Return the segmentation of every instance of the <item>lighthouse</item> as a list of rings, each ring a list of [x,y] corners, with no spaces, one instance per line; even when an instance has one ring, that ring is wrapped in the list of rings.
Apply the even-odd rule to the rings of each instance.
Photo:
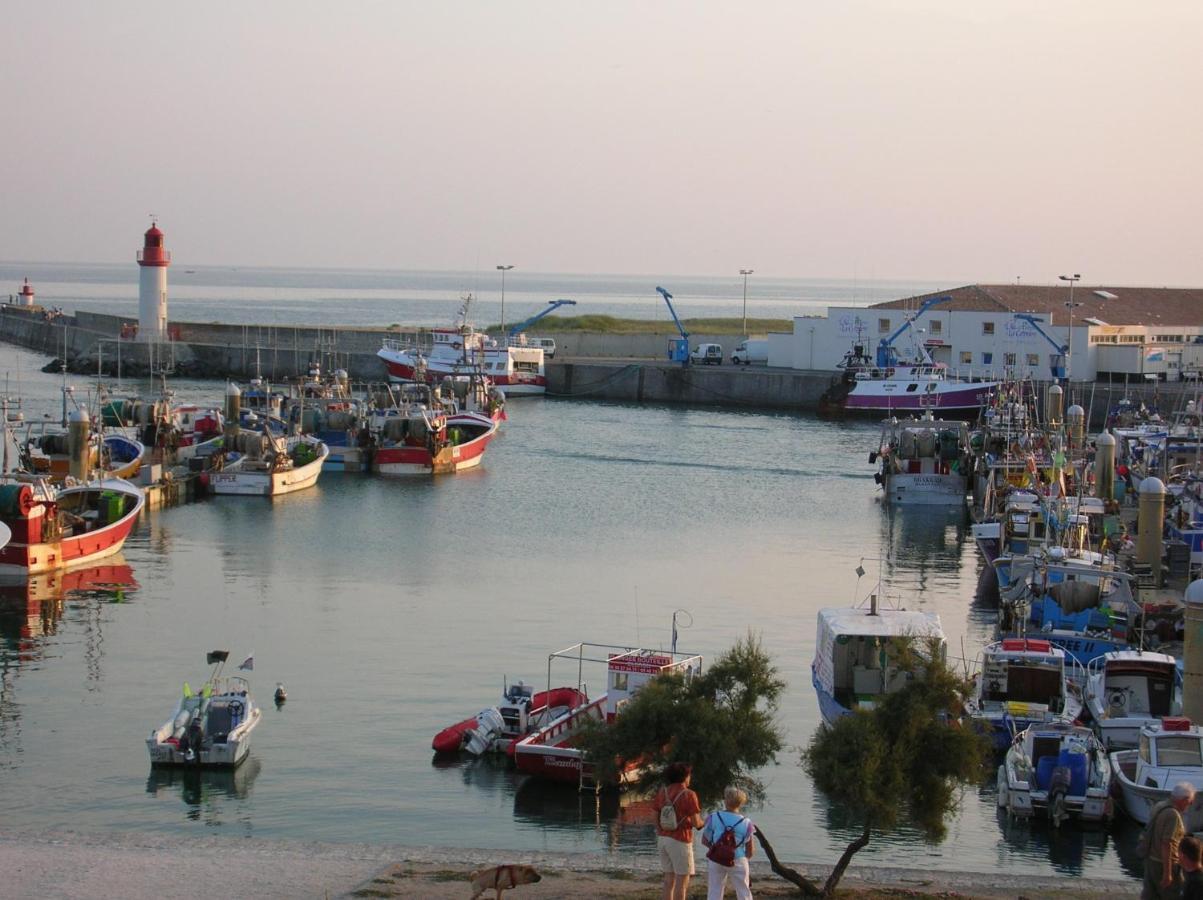
[[[167,272],[172,255],[163,247],[164,235],[155,222],[145,233],[144,248],[136,255],[140,268],[139,305],[139,319],[138,340],[148,342],[162,342],[167,340]]]
[[[26,276],[18,295],[18,305],[26,307],[30,307],[34,306],[35,293]]]

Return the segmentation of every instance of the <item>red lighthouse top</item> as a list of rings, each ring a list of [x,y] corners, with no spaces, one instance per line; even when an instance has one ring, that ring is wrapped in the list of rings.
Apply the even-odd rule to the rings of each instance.
[[[28,296],[31,305],[35,293],[26,276],[19,292],[20,296],[24,298]]]
[[[171,253],[163,248],[164,233],[157,227],[157,223],[152,223],[152,227],[145,232],[144,248],[136,254],[139,266],[150,266],[165,267],[170,265]]]

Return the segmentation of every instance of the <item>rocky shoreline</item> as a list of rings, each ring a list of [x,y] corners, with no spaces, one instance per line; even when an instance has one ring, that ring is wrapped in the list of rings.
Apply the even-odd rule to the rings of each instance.
[[[620,853],[578,854],[391,845],[300,842],[206,834],[196,837],[138,832],[81,833],[63,830],[31,832],[0,829],[0,872],[4,872],[2,895],[13,898],[120,898],[155,900],[215,895],[262,898],[333,898],[366,897],[468,898],[468,875],[477,868],[514,862],[537,866],[544,880],[506,893],[515,900],[561,897],[657,898],[659,878],[655,858],[633,859]],[[852,865],[841,884],[840,894],[853,897],[962,897],[966,898],[1071,897],[1083,900],[1139,896],[1139,882],[1067,876],[1027,876],[996,873],[962,873]],[[756,896],[798,896],[791,886],[772,875],[762,857],[753,866]],[[829,866],[801,866],[808,877],[825,879]],[[689,896],[705,896],[704,877],[695,880]]]

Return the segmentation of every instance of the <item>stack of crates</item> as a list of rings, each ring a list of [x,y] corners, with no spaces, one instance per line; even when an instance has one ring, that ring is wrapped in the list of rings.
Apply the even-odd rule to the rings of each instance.
[[[1186,578],[1189,574],[1191,555],[1190,546],[1183,541],[1168,541],[1165,543],[1166,563],[1167,573],[1170,578]]]

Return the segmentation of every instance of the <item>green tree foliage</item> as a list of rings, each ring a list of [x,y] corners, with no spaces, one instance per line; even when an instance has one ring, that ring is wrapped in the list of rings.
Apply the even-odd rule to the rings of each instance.
[[[619,766],[628,760],[639,760],[648,765],[641,787],[649,788],[658,782],[662,767],[672,761],[690,762],[693,767],[693,786],[705,801],[716,799],[727,785],[739,785],[756,797],[763,794],[762,786],[749,772],[774,760],[783,743],[783,733],[775,720],[779,698],[786,685],[756,636],[750,634],[741,639],[702,674],[687,680],[679,674],[662,675],[649,682],[625,707],[611,725],[588,728],[581,743],[601,782],[616,780]]]

